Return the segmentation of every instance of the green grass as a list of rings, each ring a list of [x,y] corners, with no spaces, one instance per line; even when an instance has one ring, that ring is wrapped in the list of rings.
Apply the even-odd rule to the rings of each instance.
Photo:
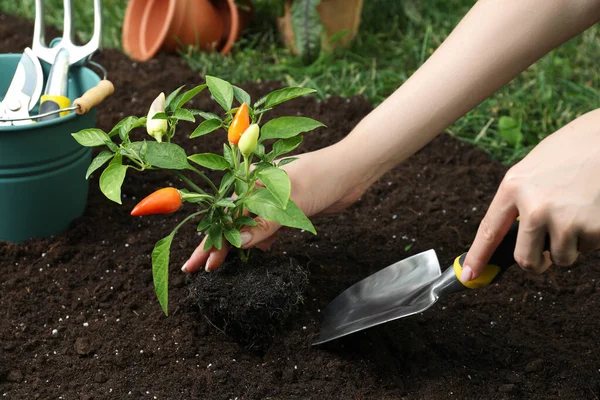
[[[254,20],[230,55],[208,54],[190,50],[182,54],[191,67],[203,74],[211,74],[239,83],[252,81],[279,80],[289,85],[301,85],[315,88],[322,99],[330,95],[350,96],[363,95],[374,105],[378,104],[402,84],[438,47],[473,4],[475,0],[366,0],[359,34],[351,47],[323,55],[314,63],[308,66],[302,64],[281,45],[268,0],[259,0]],[[474,144],[486,150],[496,159],[509,163],[519,159],[543,138],[585,112],[600,107],[600,69],[596,66],[600,56],[600,28],[596,26],[541,59],[513,81],[447,129],[450,134]],[[120,31],[125,5],[124,1],[104,0],[104,43],[106,47],[119,47]],[[0,0],[0,11],[33,17],[35,0],[16,1]],[[505,115],[521,121],[522,140],[515,142],[498,130],[498,120]],[[85,33],[91,32],[92,15],[91,0],[77,0],[75,10],[77,20]],[[62,25],[62,0],[46,0],[49,23]]]

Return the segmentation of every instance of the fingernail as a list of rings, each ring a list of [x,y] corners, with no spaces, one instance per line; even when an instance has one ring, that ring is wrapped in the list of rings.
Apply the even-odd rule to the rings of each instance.
[[[186,261],[182,267],[181,270],[182,272],[187,273],[187,266],[188,262]]]
[[[244,246],[251,242],[252,238],[252,234],[246,231],[242,232],[241,231],[242,246]]]
[[[463,268],[460,276],[460,280],[463,282],[467,282],[471,280],[472,276],[472,270],[470,266],[466,266],[466,264]]]
[[[212,268],[212,262],[211,262],[213,258],[212,253],[211,253],[208,258],[205,267],[205,271],[207,272],[211,272]]]

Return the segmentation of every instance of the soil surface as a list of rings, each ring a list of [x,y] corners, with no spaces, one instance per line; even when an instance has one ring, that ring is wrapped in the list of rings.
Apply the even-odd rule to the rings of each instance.
[[[132,219],[128,214],[135,202],[171,180],[170,174],[129,174],[124,187],[123,207],[108,201],[99,191],[97,174],[91,178],[88,211],[63,234],[20,244],[0,243],[0,397],[10,399],[192,399],[597,399],[600,395],[600,353],[597,348],[600,316],[600,266],[598,254],[586,258],[570,269],[553,268],[543,276],[530,276],[518,268],[509,269],[501,283],[488,288],[456,294],[442,299],[425,313],[354,334],[321,347],[310,345],[318,336],[322,309],[339,293],[362,278],[402,258],[434,247],[445,266],[466,250],[506,168],[489,160],[483,152],[443,135],[412,158],[382,178],[355,205],[340,215],[314,220],[318,236],[293,230],[284,231],[272,252],[309,260],[310,277],[301,309],[273,339],[271,346],[262,354],[244,351],[237,342],[198,316],[189,302],[190,288],[179,268],[200,241],[191,224],[179,232],[172,248],[169,317],[163,316],[153,291],[150,254],[156,241],[165,236],[183,215]],[[144,115],[158,91],[168,92],[183,84],[194,85],[203,80],[175,57],[162,55],[147,63],[137,64],[115,51],[106,51],[95,58],[105,66],[116,88],[115,94],[98,108],[98,126],[107,130],[127,114]],[[306,136],[302,151],[320,148],[343,138],[371,109],[363,98],[332,98],[323,102],[302,98],[279,108],[272,116],[301,114],[321,121],[329,127]],[[0,49],[4,52],[20,52],[31,43],[32,24],[0,14]],[[189,153],[220,150],[223,137],[211,135],[197,141],[179,140]],[[244,86],[255,98],[279,86],[275,83],[260,83]],[[194,107],[217,111],[205,93],[194,101]],[[193,130],[192,123],[177,131],[180,139]],[[51,30],[46,37],[55,37],[58,33]]]

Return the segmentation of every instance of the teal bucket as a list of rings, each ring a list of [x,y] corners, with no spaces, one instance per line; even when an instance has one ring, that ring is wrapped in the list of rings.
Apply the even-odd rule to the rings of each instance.
[[[83,147],[74,140],[71,134],[82,129],[94,127],[96,119],[95,108],[84,115],[71,114],[57,119],[19,126],[0,126],[0,241],[19,242],[32,238],[43,238],[58,234],[66,230],[73,220],[81,216],[86,208],[88,192],[88,182],[85,178],[86,172],[91,160],[91,149]],[[100,77],[87,67],[71,67],[68,84],[68,96],[71,102],[99,83]],[[0,54],[0,96],[4,97],[22,54]],[[50,67],[42,62],[45,80]],[[37,106],[31,111],[31,115],[37,114]]]

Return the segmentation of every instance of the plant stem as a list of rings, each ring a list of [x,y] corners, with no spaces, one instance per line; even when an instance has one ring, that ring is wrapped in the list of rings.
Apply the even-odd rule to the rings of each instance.
[[[181,226],[191,219],[197,216],[205,213],[208,212],[208,209],[204,209],[204,210],[199,211],[189,215],[183,220],[179,223],[173,231],[172,234],[179,230]]]
[[[200,188],[193,182],[179,171],[174,171],[175,174],[192,189],[198,192],[198,193],[208,195],[205,191]]]
[[[192,166],[190,166],[190,169],[195,172],[212,187],[215,192],[216,195],[218,195],[219,191],[217,187],[214,184],[204,173]]]

